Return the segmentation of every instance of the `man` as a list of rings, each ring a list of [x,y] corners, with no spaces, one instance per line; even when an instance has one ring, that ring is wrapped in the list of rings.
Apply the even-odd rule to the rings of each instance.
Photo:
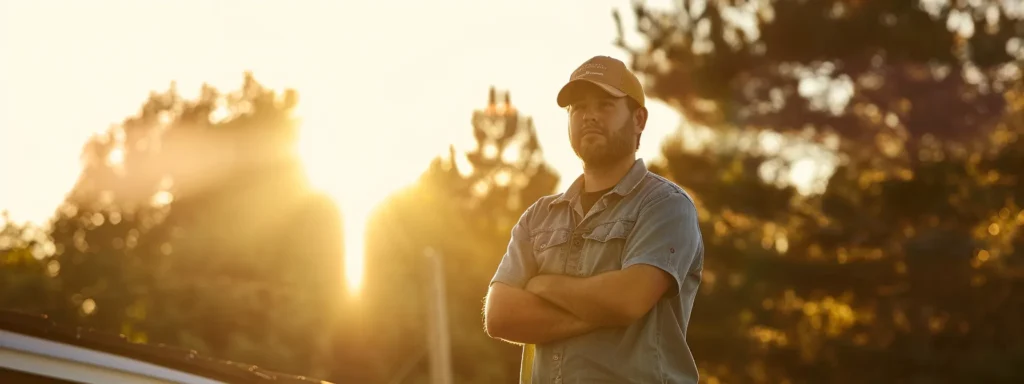
[[[525,345],[522,383],[697,383],[697,369],[685,338],[694,298],[700,282],[703,263],[703,247],[695,206],[687,193],[673,183],[649,172],[635,153],[648,116],[642,85],[620,60],[598,55],[579,66],[557,96],[558,105],[568,110],[570,143],[583,164],[583,174],[563,193],[542,198],[530,206],[513,229],[510,244],[490,284],[485,306],[485,326],[489,336]]]

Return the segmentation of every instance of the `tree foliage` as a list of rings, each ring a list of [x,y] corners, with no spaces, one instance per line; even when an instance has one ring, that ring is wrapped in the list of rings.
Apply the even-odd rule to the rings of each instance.
[[[452,146],[448,157],[437,157],[415,185],[392,196],[381,207],[370,222],[367,254],[368,284],[366,299],[375,322],[368,332],[375,336],[367,344],[384,356],[374,358],[388,363],[378,369],[382,377],[405,375],[409,383],[426,379],[425,331],[427,267],[423,262],[425,248],[432,248],[442,254],[449,309],[453,368],[457,382],[507,382],[518,377],[520,348],[490,339],[483,331],[481,317],[482,300],[495,267],[502,257],[512,227],[528,206],[542,196],[552,194],[559,178],[544,162],[532,120],[515,109],[507,92],[503,102],[499,102],[497,92],[492,88],[486,108],[473,112],[472,124],[477,146],[461,154]]]
[[[44,229],[28,224],[14,223],[8,213],[0,211],[0,308],[18,308],[37,311],[45,309],[54,299],[52,294],[56,289],[53,279],[48,278],[59,273],[59,265],[50,259],[56,250]]]
[[[808,139],[841,161],[823,180],[822,193],[803,195],[764,170],[779,161],[780,153],[732,144],[685,151],[680,139],[666,144],[664,165],[658,170],[694,193],[699,201],[707,251],[705,276],[688,334],[706,382],[1014,382],[1023,379],[1016,364],[1024,358],[1021,335],[1024,265],[1021,253],[1024,197],[1021,186],[1024,105],[1020,96],[1021,14],[1007,2],[978,2],[950,7],[910,1],[734,2],[684,1],[678,10],[656,10],[637,4],[638,29],[648,47],[634,49],[634,66],[647,74],[651,95],[674,104],[691,122],[708,126],[721,138],[740,130],[753,137],[773,136],[793,140]]]
[[[262,86],[249,74],[240,90],[226,95],[205,86],[196,100],[185,100],[173,86],[167,92],[151,94],[139,113],[89,140],[83,151],[81,176],[52,220],[46,242],[41,268],[52,277],[42,285],[51,289],[43,294],[34,279],[27,292],[46,300],[43,307],[29,308],[44,312],[56,320],[119,333],[136,342],[164,343],[279,370],[323,376],[331,368],[326,354],[332,348],[341,272],[341,230],[336,207],[325,197],[310,189],[293,148],[298,125],[291,112],[298,101],[294,92],[277,93]],[[34,247],[33,243],[18,244],[17,256]]]
[[[639,1],[634,10],[645,47],[634,47],[619,43],[633,53],[635,70],[648,75],[647,94],[677,106],[691,122],[720,127],[763,128],[786,132],[813,128],[821,135],[836,134],[851,144],[869,150],[878,138],[881,153],[899,154],[883,144],[892,141],[913,145],[925,138],[950,139],[976,138],[996,122],[1005,105],[1002,92],[1022,77],[1015,61],[1024,58],[1022,33],[1024,13],[1010,1],[943,2],[910,0],[748,1],[683,0],[672,10],[654,9]]]

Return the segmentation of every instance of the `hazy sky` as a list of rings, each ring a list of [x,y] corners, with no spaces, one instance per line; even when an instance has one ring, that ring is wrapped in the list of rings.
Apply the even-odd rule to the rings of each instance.
[[[513,103],[523,112],[533,116],[547,160],[563,175],[562,188],[578,176],[581,168],[566,139],[566,114],[554,104],[556,93],[577,66],[596,54],[628,59],[614,44],[615,28],[611,14],[613,7],[624,11],[627,33],[632,31],[628,0],[590,0],[278,1],[181,0],[170,2],[128,0],[58,1],[0,0],[0,184],[0,210],[9,210],[16,221],[45,221],[73,184],[80,169],[79,150],[90,135],[135,114],[151,90],[165,90],[173,79],[185,95],[195,94],[204,81],[226,91],[240,86],[244,70],[252,70],[258,80],[273,88],[293,87],[300,92],[299,116],[304,120],[300,149],[314,183],[335,195],[345,213],[348,252],[361,254],[363,227],[369,208],[392,191],[413,181],[437,154],[446,153],[449,143],[472,144],[470,120],[472,109],[484,106],[490,85],[511,90]],[[679,126],[679,114],[654,101],[640,156],[650,159],[657,155],[660,140]],[[395,147],[396,139],[405,139],[406,144]]]
[[[628,11],[629,0],[411,1],[134,1],[0,1],[0,155],[0,209],[10,210],[16,220],[46,220],[78,175],[80,146],[90,135],[135,114],[150,90],[163,90],[175,79],[183,92],[194,93],[205,80],[224,90],[238,87],[244,70],[254,70],[257,79],[274,88],[293,87],[300,91],[304,127],[303,154],[316,184],[340,193],[340,185],[354,179],[369,187],[338,198],[344,206],[369,203],[418,176],[433,156],[446,150],[448,142],[471,143],[470,112],[484,103],[489,85],[511,89],[514,104],[534,117],[547,158],[569,182],[579,173],[579,164],[566,141],[565,114],[554,104],[555,94],[576,65],[597,53],[627,59],[612,43],[616,33],[610,11],[615,7]],[[655,156],[660,139],[678,126],[677,114],[656,103],[643,144],[643,157]],[[394,148],[395,138],[408,138],[408,146]]]

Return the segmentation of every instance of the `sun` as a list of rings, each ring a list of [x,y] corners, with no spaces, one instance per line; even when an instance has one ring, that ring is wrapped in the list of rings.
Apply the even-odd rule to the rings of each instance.
[[[365,247],[366,223],[369,218],[367,214],[363,213],[358,214],[350,210],[343,209],[344,225],[345,229],[344,238],[345,240],[344,277],[348,292],[352,294],[358,294],[362,288],[365,271]],[[356,206],[361,204],[346,204],[342,203],[342,207],[349,206]],[[337,197],[334,197],[336,201],[341,200]]]
[[[372,183],[363,183],[367,175],[361,175],[362,163],[358,160],[366,149],[352,148],[351,143],[361,141],[359,137],[354,137],[338,128],[341,117],[337,111],[330,108],[317,108],[317,96],[306,99],[314,102],[305,106],[301,102],[295,112],[301,123],[297,151],[306,172],[314,188],[327,194],[335,203],[343,220],[343,231],[344,255],[342,275],[346,290],[351,296],[359,296],[364,282],[366,225],[372,207],[380,203],[380,197],[388,193],[372,187]]]
[[[348,293],[356,296],[360,292],[364,281],[366,224],[369,218],[369,208],[379,203],[368,191],[348,189],[344,188],[346,178],[344,170],[339,169],[338,164],[343,164],[343,159],[333,158],[338,156],[324,155],[324,151],[312,150],[300,150],[299,154],[303,162],[305,170],[315,188],[327,194],[336,204],[339,209],[338,213],[343,220],[343,232],[342,236],[344,245],[343,279]]]
[[[343,223],[344,255],[344,280],[347,292],[357,297],[365,282],[365,254],[367,223],[375,208],[384,203],[386,198],[401,189],[414,185],[431,160],[447,151],[450,137],[443,133],[420,134],[409,140],[396,140],[397,136],[409,138],[408,125],[377,125],[376,121],[366,120],[365,116],[381,116],[393,112],[391,104],[361,109],[358,114],[339,106],[352,105],[336,93],[336,88],[319,83],[302,83],[307,87],[295,87],[302,97],[293,114],[299,121],[299,137],[296,149],[305,171],[314,187],[330,196],[339,208]]]

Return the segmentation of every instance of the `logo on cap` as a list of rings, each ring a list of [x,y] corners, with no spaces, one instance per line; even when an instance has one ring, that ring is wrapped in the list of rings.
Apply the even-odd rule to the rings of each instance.
[[[582,65],[575,71],[571,77],[571,79],[576,79],[584,76],[591,75],[604,76],[604,72],[602,72],[608,68],[604,64],[591,63],[587,63]]]

